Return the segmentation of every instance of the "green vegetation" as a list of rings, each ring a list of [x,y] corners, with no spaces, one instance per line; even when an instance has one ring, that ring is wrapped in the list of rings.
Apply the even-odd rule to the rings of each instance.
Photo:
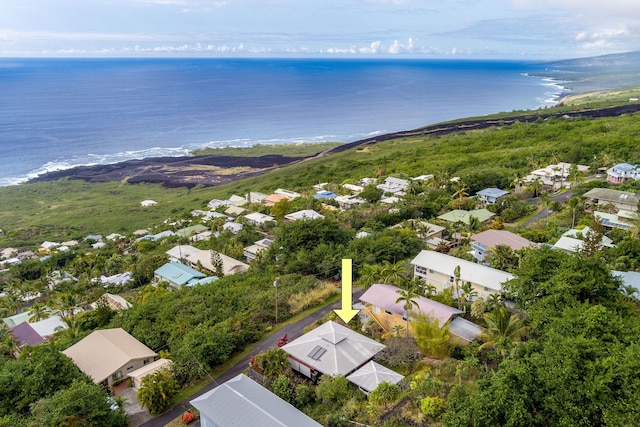
[[[640,86],[634,86],[632,87],[624,88],[613,90],[608,90],[592,92],[566,96],[560,101],[563,105],[570,106],[581,106],[589,108],[604,108],[631,102],[639,102],[632,100],[640,98]]]
[[[226,198],[233,194],[244,194],[249,191],[271,192],[279,187],[308,192],[310,186],[319,182],[354,182],[359,178],[391,175],[405,177],[433,173],[442,182],[448,177],[459,176],[474,187],[469,190],[471,194],[489,184],[504,187],[534,168],[551,161],[553,157],[596,167],[609,166],[616,161],[639,162],[634,140],[640,131],[640,123],[634,115],[615,118],[591,119],[551,119],[530,124],[517,123],[513,125],[469,132],[463,132],[441,137],[421,137],[400,139],[354,149],[325,158],[315,159],[268,172],[264,175],[212,188],[168,189],[155,185],[130,185],[112,182],[96,184],[65,180],[52,183],[38,183],[0,188],[0,223],[5,234],[0,236],[0,244],[40,242],[46,238],[54,240],[63,236],[81,237],[90,233],[125,233],[160,223],[167,218],[176,219],[188,217],[191,210],[205,207],[207,202],[214,197]],[[142,209],[140,200],[155,199],[159,205]]]
[[[447,327],[441,328],[432,319],[411,315],[404,326],[386,332],[372,322],[362,325],[357,317],[350,326],[386,344],[377,361],[406,375],[406,381],[398,386],[385,383],[367,397],[342,377],[323,377],[316,386],[293,374],[281,349],[271,349],[251,361],[271,390],[325,425],[346,425],[352,421],[368,425],[640,425],[640,411],[635,404],[640,389],[638,296],[610,275],[610,269],[634,270],[640,266],[639,221],[630,231],[610,231],[615,248],[600,248],[602,232],[580,195],[601,181],[580,183],[582,176],[572,175],[574,196],[563,205],[550,199],[542,187],[517,185],[523,174],[544,164],[562,161],[586,164],[595,170],[622,161],[640,163],[635,142],[640,131],[637,115],[605,119],[559,118],[436,137],[406,138],[363,147],[279,169],[257,177],[214,188],[166,189],[156,185],[92,184],[67,180],[0,188],[0,246],[32,247],[44,240],[81,239],[76,249],[12,266],[0,276],[2,317],[13,314],[25,305],[21,298],[28,292],[39,295],[28,311],[35,321],[57,310],[68,328],[55,334],[52,343],[26,350],[15,360],[16,343],[5,328],[0,328],[0,425],[121,425],[127,421],[121,411],[106,411],[106,392],[93,384],[59,353],[97,328],[120,326],[149,347],[174,361],[171,369],[143,386],[139,397],[154,414],[176,403],[177,395],[221,368],[285,321],[334,296],[342,258],[353,259],[355,284],[390,283],[402,288],[395,301],[410,309],[420,294],[461,309],[463,316],[486,328],[479,341],[463,348],[450,343]],[[301,191],[304,197],[271,206],[249,205],[250,210],[280,217],[299,209],[321,210],[325,218],[257,227],[245,222],[237,236],[221,229],[222,223],[213,219],[207,225],[221,234],[191,244],[240,258],[243,248],[266,234],[275,242],[260,254],[245,274],[229,275],[209,284],[171,291],[162,284],[151,285],[154,270],[167,261],[166,251],[189,238],[173,236],[156,241],[137,242],[130,234],[135,229],[174,230],[200,221],[190,211],[204,208],[209,200],[252,191],[269,192],[279,187]],[[581,251],[572,255],[546,248],[513,251],[505,247],[492,248],[488,262],[517,276],[504,287],[515,308],[498,295],[477,302],[472,288],[455,273],[455,285],[440,293],[413,278],[406,261],[426,247],[422,239],[428,232],[421,219],[443,226],[452,242],[439,244],[437,250],[470,259],[469,235],[482,229],[507,227],[537,242],[552,243],[568,228],[590,226]],[[390,207],[378,202],[380,191],[368,190],[372,203],[344,212],[330,210],[312,197],[310,187],[321,181],[340,194],[340,183],[355,183],[360,177],[413,176],[434,173],[433,180],[413,183],[402,201]],[[497,215],[493,223],[445,224],[434,217],[452,208],[474,209],[476,202],[468,196],[485,187],[507,187],[513,184],[521,188],[490,209]],[[106,292],[98,276],[132,271],[134,280],[126,286],[108,289],[126,296],[134,306],[119,313],[103,304],[92,310],[77,312]],[[82,239],[88,234],[126,233],[123,242],[110,242],[97,250]],[[552,209],[552,213],[523,227],[516,222],[536,209],[526,197],[540,195],[538,206]],[[142,209],[140,200],[155,199],[159,205]],[[53,278],[72,274],[76,279],[54,283]],[[619,187],[639,191],[640,181]],[[358,231],[366,231],[367,237],[355,238]],[[408,336],[412,326],[417,338]]]
[[[324,142],[322,143],[314,143],[288,144],[285,146],[279,144],[271,145],[266,145],[260,144],[250,147],[235,147],[213,148],[208,148],[194,151],[192,155],[221,155],[239,157],[258,157],[268,155],[280,155],[288,157],[308,157],[343,144],[335,142]]]

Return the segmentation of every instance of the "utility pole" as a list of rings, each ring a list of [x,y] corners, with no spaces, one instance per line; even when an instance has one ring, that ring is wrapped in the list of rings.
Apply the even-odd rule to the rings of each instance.
[[[273,284],[275,289],[275,322],[277,326],[278,320],[278,286],[279,277],[278,277],[274,280]]]

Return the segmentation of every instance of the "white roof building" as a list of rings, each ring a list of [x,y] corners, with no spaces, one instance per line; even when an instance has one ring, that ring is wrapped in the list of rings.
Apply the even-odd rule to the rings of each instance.
[[[384,193],[389,193],[403,195],[405,191],[409,188],[410,184],[408,180],[392,177],[387,177],[383,183],[377,185],[376,187],[384,191]]]
[[[414,274],[427,282],[432,284],[441,289],[453,286],[456,267],[460,267],[460,279],[462,283],[469,282],[478,287],[478,292],[481,296],[483,290],[489,293],[501,292],[503,283],[515,277],[512,274],[486,266],[430,250],[422,250],[411,262],[414,267]]]
[[[329,321],[299,338],[281,347],[290,356],[289,361],[293,369],[310,377],[314,376],[312,370],[328,375],[348,375],[372,359],[374,355],[384,349],[384,345],[335,322]]]
[[[347,377],[348,380],[356,385],[364,391],[368,393],[374,390],[383,382],[394,384],[397,384],[404,379],[404,376],[371,360],[370,362],[365,365]]]
[[[257,213],[251,213],[244,216],[244,218],[252,224],[255,225],[259,226],[271,221],[275,221],[275,218],[272,216],[255,212]]]
[[[141,202],[140,203],[142,207],[148,207],[152,206],[157,205],[157,202],[153,200],[144,200]]]
[[[301,210],[284,216],[285,220],[291,221],[302,220],[309,220],[325,218],[323,217],[325,216],[313,210]]]
[[[283,400],[242,373],[206,393],[190,401],[190,402],[200,413],[202,427],[225,427],[248,426],[273,427],[320,427],[321,425],[287,402]]]
[[[590,227],[586,227],[580,230],[576,229],[572,229],[565,232],[562,236],[553,246],[555,249],[559,249],[568,252],[573,253],[581,251],[584,245],[584,239],[591,230]],[[613,241],[607,236],[603,235],[600,242],[600,247],[613,247]]]
[[[243,230],[243,225],[239,223],[233,222],[226,222],[226,223],[222,225],[222,229],[225,230],[229,230],[232,234],[236,234]]]
[[[296,192],[280,188],[276,190],[272,193],[290,200],[294,200],[296,198],[301,197],[301,194]]]

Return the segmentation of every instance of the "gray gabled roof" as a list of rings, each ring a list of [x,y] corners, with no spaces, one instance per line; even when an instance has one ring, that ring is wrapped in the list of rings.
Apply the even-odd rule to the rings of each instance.
[[[468,342],[471,342],[478,338],[482,333],[482,329],[478,325],[463,318],[457,317],[450,322],[449,327],[449,333],[462,339]]]
[[[333,375],[347,375],[360,366],[372,359],[374,355],[384,349],[384,345],[335,322],[329,321],[299,338],[285,345],[281,348],[291,356],[302,363],[324,374]]]
[[[387,382],[392,384],[396,384],[403,380],[404,376],[373,361],[371,361],[347,377],[348,380],[368,392],[375,390],[382,382]]]
[[[194,407],[200,411],[200,415],[207,423],[202,425],[209,425],[218,427],[243,426],[280,427],[284,426],[299,427],[320,427],[321,425],[297,409],[268,390],[241,373],[228,381],[190,402]]]

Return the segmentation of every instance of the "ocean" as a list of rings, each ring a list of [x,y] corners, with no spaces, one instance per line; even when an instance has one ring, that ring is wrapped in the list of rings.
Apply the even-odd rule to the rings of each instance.
[[[348,59],[0,59],[0,186],[14,185],[47,172],[85,165],[106,164],[146,157],[187,155],[198,148],[280,143],[286,156],[287,144],[327,141],[350,142],[379,134],[411,129],[447,120],[522,109],[532,109],[554,105],[564,89],[559,82],[532,75],[544,71],[544,65],[529,62],[469,60]]]

